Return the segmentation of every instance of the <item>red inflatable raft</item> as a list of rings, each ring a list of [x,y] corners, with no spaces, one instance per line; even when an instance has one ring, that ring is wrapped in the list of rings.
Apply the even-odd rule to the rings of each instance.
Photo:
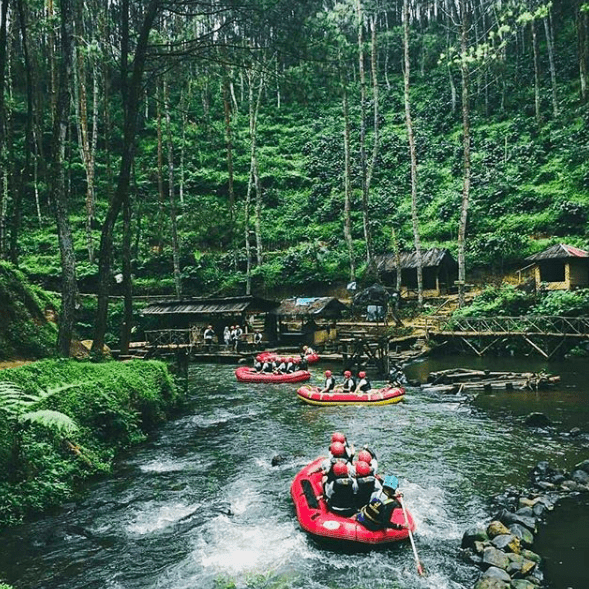
[[[236,369],[235,373],[237,380],[241,382],[258,383],[292,383],[301,382],[309,380],[311,375],[308,371],[301,370],[286,374],[258,373],[252,368],[244,366]]]
[[[296,476],[291,486],[291,496],[295,505],[297,518],[302,529],[318,539],[368,545],[379,545],[392,543],[409,538],[409,532],[407,528],[398,529],[390,528],[374,531],[368,530],[353,517],[346,518],[329,511],[323,497],[321,464],[323,458],[319,457],[300,471]],[[402,508],[398,508],[393,511],[390,522],[400,525],[405,525],[405,516]],[[411,531],[415,531],[415,522],[407,510],[407,518]]]
[[[352,393],[337,391],[333,393],[320,393],[321,388],[311,385],[305,385],[298,389],[297,394],[298,398],[307,403],[314,405],[350,405],[354,404],[371,405],[385,405],[399,402],[404,398],[405,392],[404,388],[390,386],[377,390],[373,390],[369,393],[359,395]]]
[[[284,357],[293,357],[297,363],[299,356],[297,355],[292,355],[286,354],[282,355],[275,352],[265,351],[257,354],[257,358],[262,362],[267,360],[274,361],[278,361]],[[308,364],[313,364],[319,361],[320,357],[317,353],[312,353],[314,354],[307,355],[306,358]]]

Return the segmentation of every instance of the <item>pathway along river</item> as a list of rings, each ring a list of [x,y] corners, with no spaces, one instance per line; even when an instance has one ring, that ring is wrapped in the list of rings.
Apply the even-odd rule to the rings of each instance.
[[[489,497],[510,485],[526,486],[529,469],[538,461],[547,458],[556,466],[570,469],[574,463],[589,456],[588,439],[528,430],[518,415],[547,406],[563,431],[581,423],[587,429],[588,372],[581,379],[572,364],[561,364],[569,373],[560,391],[537,393],[505,393],[489,395],[473,405],[450,397],[430,396],[410,389],[404,403],[376,408],[307,406],[296,400],[293,385],[266,386],[237,383],[231,366],[190,365],[191,404],[187,415],[163,426],[151,440],[121,461],[113,475],[90,486],[84,501],[1,534],[0,576],[20,589],[218,589],[231,587],[295,589],[369,589],[472,588],[478,571],[458,558],[461,536],[468,526],[489,521]],[[403,543],[384,550],[353,554],[324,549],[312,542],[298,526],[288,490],[294,475],[303,465],[326,451],[331,432],[342,429],[357,446],[367,443],[377,450],[381,472],[397,473],[405,499],[417,522],[416,545],[428,575],[422,579],[417,574],[410,543]],[[557,552],[550,573],[554,588],[583,589],[589,581],[587,565],[569,561],[563,572]],[[478,365],[474,360],[445,358],[416,364],[408,369],[411,378],[426,376],[429,370],[458,365]],[[587,501],[582,521],[572,508],[574,517],[566,533],[586,545]],[[502,360],[484,361],[488,368],[514,369]],[[272,458],[280,454],[285,460],[273,468]],[[318,381],[324,366],[315,369],[314,381]]]

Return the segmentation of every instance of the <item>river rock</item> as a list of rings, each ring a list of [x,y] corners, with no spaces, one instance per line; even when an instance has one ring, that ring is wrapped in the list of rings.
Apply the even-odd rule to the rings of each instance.
[[[536,519],[533,517],[522,516],[508,511],[503,509],[498,519],[507,526],[516,523],[522,525],[534,533],[538,532],[537,531],[536,524]]]
[[[509,530],[501,521],[495,520],[490,523],[487,528],[486,532],[489,538],[491,539],[497,536],[501,535],[510,534]]]
[[[525,420],[525,424],[529,426],[529,427],[533,427],[542,428],[550,426],[552,422],[545,414],[537,412],[533,412],[528,415]]]
[[[572,472],[570,476],[571,479],[576,482],[583,485],[587,485],[589,482],[589,473],[581,469],[577,469]]]
[[[576,481],[572,480],[566,480],[561,484],[561,488],[567,491],[577,491],[582,490],[583,486],[578,484]]]
[[[524,579],[513,579],[511,582],[511,589],[536,589],[537,586],[528,580]]]
[[[529,574],[537,565],[534,561],[527,559],[519,554],[509,554],[508,557],[510,560],[510,564],[508,565],[507,572],[513,577],[523,577]]]
[[[275,455],[271,460],[271,465],[274,466],[278,466],[282,464],[286,461],[285,457],[281,455]]]
[[[500,550],[507,551],[518,554],[521,550],[521,546],[519,538],[514,535],[508,533],[506,534],[502,534],[494,537],[492,541],[493,545]]]
[[[576,465],[575,466],[575,470],[582,470],[588,473],[589,473],[589,459],[587,459]]]
[[[492,566],[484,572],[482,578],[493,578],[498,579],[507,583],[511,582],[511,576],[504,570],[500,568]]]
[[[509,531],[520,540],[521,545],[528,548],[533,545],[534,539],[534,535],[526,528],[520,524],[514,523],[509,526]]]
[[[569,435],[572,437],[578,437],[581,433],[581,429],[578,427],[574,427],[570,430]]]
[[[540,565],[542,561],[542,560],[541,556],[534,552],[528,549],[523,549],[520,554],[525,558],[534,562],[538,565]]]
[[[483,557],[482,559],[483,565],[494,566],[506,570],[509,565],[509,558],[505,553],[494,547],[491,546],[486,548],[483,552]]]
[[[475,548],[475,542],[485,542],[489,540],[486,530],[480,526],[475,526],[466,530],[463,536],[461,546],[463,548]]]
[[[476,582],[473,589],[509,589],[509,584],[499,579],[491,577],[483,577]]]

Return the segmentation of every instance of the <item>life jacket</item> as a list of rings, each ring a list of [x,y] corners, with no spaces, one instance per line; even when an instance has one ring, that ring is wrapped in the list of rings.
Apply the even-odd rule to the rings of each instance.
[[[357,508],[361,508],[369,503],[372,495],[375,490],[375,480],[376,482],[375,476],[369,475],[364,477],[356,477],[357,489],[355,500],[355,504]]]
[[[328,507],[333,511],[342,515],[347,512],[352,514],[355,510],[354,503],[354,480],[350,477],[345,478],[337,478],[332,482],[333,488],[333,492],[328,500]]]
[[[350,464],[347,458],[340,458],[330,457],[329,462],[329,469],[326,476],[327,476],[326,485],[332,482],[337,479],[333,473],[333,467],[336,462],[342,462],[348,466]]]
[[[335,385],[335,379],[331,376],[332,377],[328,377],[325,381],[324,388],[328,390],[326,391],[331,391],[334,389]]]
[[[356,384],[354,378],[350,377],[350,378],[345,379],[343,383],[343,389],[346,391],[353,391],[355,390]]]
[[[289,362],[286,366],[286,372],[289,373],[293,373],[295,370],[296,372],[296,365],[293,363]]]
[[[360,382],[360,390],[363,392],[369,392],[372,388],[370,381],[366,378],[363,378]]]
[[[262,369],[263,372],[267,373],[271,373],[273,370],[272,363],[268,362],[264,362]]]
[[[376,498],[371,499],[370,502],[361,509],[357,519],[367,528],[373,530],[382,529],[388,527],[394,527],[390,525],[390,519],[392,512],[399,504],[395,498],[387,497],[384,499]]]
[[[263,365],[261,362],[257,361],[255,361],[254,364],[254,369],[258,372],[259,372],[263,369]]]

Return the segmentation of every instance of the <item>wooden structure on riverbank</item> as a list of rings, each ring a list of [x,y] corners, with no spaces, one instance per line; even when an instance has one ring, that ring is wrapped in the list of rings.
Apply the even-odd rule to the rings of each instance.
[[[523,343],[534,352],[548,359],[567,352],[584,342],[589,342],[589,317],[533,316],[517,317],[463,317],[459,318],[437,317],[427,317],[425,324],[425,339],[436,345],[452,344],[480,357],[492,351]]]
[[[443,393],[482,392],[488,392],[500,390],[524,390],[537,391],[553,387],[560,382],[560,377],[542,373],[524,373],[502,372],[461,368],[456,368],[435,372],[431,372],[428,377],[428,382],[421,385],[422,390],[430,392]]]
[[[557,290],[570,290],[589,286],[589,252],[564,244],[556,244],[543,251],[528,257],[526,261],[532,262],[532,267],[536,289]]]

